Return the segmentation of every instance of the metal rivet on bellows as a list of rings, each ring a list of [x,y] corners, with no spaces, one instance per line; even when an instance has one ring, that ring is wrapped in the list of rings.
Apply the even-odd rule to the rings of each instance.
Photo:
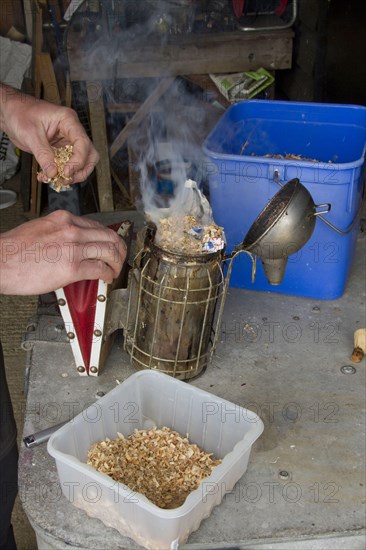
[[[81,366],[78,366],[77,369],[77,371],[81,373],[85,372],[85,367]]]
[[[29,332],[34,332],[36,330],[36,326],[33,322],[32,324],[28,325],[26,329],[28,333]]]
[[[66,301],[62,298],[58,299],[58,304],[59,306],[63,306],[66,305]]]
[[[292,317],[292,319],[298,321],[296,320],[300,320],[300,317],[295,315],[295,316]]]
[[[55,324],[55,328],[56,332],[62,332],[64,329],[65,328],[64,325],[60,324],[57,324],[56,326]]]
[[[290,475],[288,471],[282,470],[278,472],[280,473],[278,474],[281,479],[288,479]]]
[[[71,340],[75,338],[75,334],[72,332],[68,332],[67,335],[67,337]]]
[[[28,351],[32,349],[33,347],[33,342],[31,341],[25,341],[23,342],[22,342],[21,346],[24,351]]]
[[[94,366],[93,365],[90,369],[90,371],[94,374],[98,372],[98,368]]]
[[[356,369],[354,366],[350,365],[345,365],[340,368],[342,369],[340,369],[343,374],[351,375],[356,373]]]
[[[96,393],[96,397],[99,398],[104,396],[106,394],[102,391],[97,391]]]
[[[94,330],[94,334],[96,337],[100,337],[102,335],[102,331],[98,329],[96,329]]]
[[[320,312],[320,307],[319,306],[315,306],[311,309],[315,312]]]
[[[106,298],[104,295],[98,295],[97,298],[98,301],[103,302],[107,299]]]

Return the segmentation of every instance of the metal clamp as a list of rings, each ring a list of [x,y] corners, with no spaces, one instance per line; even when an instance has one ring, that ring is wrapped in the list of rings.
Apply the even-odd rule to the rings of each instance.
[[[323,204],[319,204],[314,206],[317,208],[325,208],[327,209],[319,212],[314,212],[313,216],[320,216],[320,215],[329,213],[331,209],[331,204],[329,203],[325,203]]]

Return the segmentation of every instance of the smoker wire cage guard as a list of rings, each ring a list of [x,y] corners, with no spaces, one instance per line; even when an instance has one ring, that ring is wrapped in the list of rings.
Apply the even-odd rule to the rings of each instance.
[[[231,270],[231,262],[225,267],[225,250],[212,253],[193,256],[179,254],[165,250],[154,244],[152,234],[147,231],[144,248],[137,254],[129,279],[129,297],[125,335],[125,349],[129,353],[133,365],[138,369],[156,369],[179,379],[186,380],[198,376],[210,362],[215,349]]]

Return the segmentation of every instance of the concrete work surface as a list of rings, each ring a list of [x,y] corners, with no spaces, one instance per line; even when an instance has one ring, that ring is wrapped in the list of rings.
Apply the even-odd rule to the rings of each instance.
[[[230,289],[226,303],[217,352],[212,363],[201,376],[190,383],[257,413],[265,424],[264,432],[254,445],[246,474],[189,538],[184,548],[191,549],[346,549],[365,548],[365,359],[357,365],[351,363],[354,330],[365,326],[365,233],[360,233],[355,261],[344,296],[337,301],[318,301],[276,294]],[[122,334],[118,333],[113,350],[100,377],[80,377],[76,370],[70,345],[58,327],[62,322],[55,307],[46,303],[41,308],[28,333],[29,386],[24,435],[28,435],[70,418],[70,412],[77,413],[97,398],[97,392],[107,392],[133,372],[128,357],[123,350]],[[22,447],[20,457],[20,497],[25,511],[36,533],[40,549],[138,549],[134,542],[75,507],[62,495],[54,460],[47,453],[46,444],[30,449]]]

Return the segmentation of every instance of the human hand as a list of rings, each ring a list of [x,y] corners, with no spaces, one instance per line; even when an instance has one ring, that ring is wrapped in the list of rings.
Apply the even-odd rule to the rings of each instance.
[[[0,238],[0,294],[35,295],[50,292],[77,281],[101,279],[108,283],[118,276],[126,257],[126,245],[116,232],[93,220],[75,216],[65,211],[56,211],[47,216],[30,221],[2,234]]]
[[[71,144],[73,148],[73,154],[71,159],[65,166],[65,176],[73,178],[66,183],[75,183],[84,181],[93,170],[99,159],[99,155],[88,137],[77,116],[76,112],[68,108],[52,104],[46,101],[40,100],[19,92],[8,86],[0,85],[0,103],[1,107],[0,126],[7,134],[12,142],[22,150],[33,154],[41,168],[42,175],[37,178],[41,181],[45,181],[57,174],[57,167],[54,161],[54,154],[52,147],[59,147]]]

